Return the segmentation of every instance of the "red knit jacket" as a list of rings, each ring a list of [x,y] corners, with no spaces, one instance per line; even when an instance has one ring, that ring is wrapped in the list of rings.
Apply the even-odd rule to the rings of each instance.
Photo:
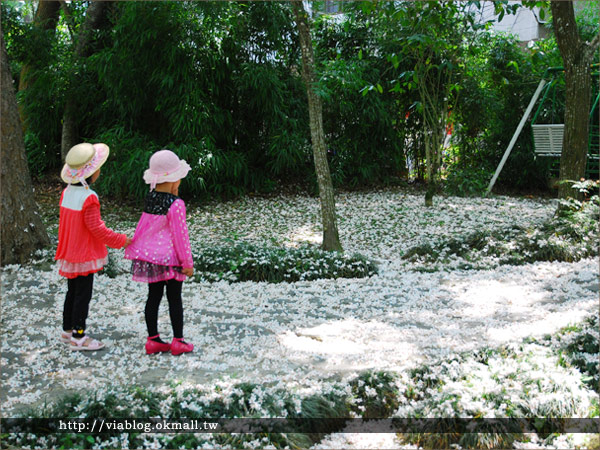
[[[61,195],[58,240],[58,246],[56,251],[55,260],[59,261],[60,266],[59,273],[67,278],[71,278],[96,272],[102,269],[108,255],[106,244],[112,248],[122,248],[126,241],[126,235],[114,232],[106,227],[100,216],[100,206],[97,194],[93,190],[80,186],[68,186]]]

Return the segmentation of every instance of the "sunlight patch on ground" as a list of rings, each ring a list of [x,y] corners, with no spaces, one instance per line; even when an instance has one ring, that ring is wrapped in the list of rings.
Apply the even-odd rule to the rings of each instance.
[[[315,245],[320,245],[322,241],[322,235],[321,231],[315,231],[311,225],[306,225],[295,229],[290,233],[288,238],[294,247],[298,245],[298,244],[307,243]]]
[[[474,318],[484,318],[494,314],[501,313],[508,306],[513,314],[520,312],[526,312],[529,306],[538,302],[546,297],[548,293],[544,291],[535,290],[530,284],[522,283],[503,283],[497,280],[485,279],[486,280],[470,281],[462,283],[450,288],[451,291],[457,292],[456,300],[464,303],[465,307],[459,311],[462,315]]]
[[[310,328],[300,328],[295,331],[286,331],[277,337],[278,341],[287,349],[291,359],[297,358],[301,355],[318,355],[323,363],[330,366],[344,366],[359,370],[374,367],[383,361],[393,359],[394,355],[401,354],[412,359],[418,355],[418,350],[412,343],[407,342],[405,330],[390,325],[376,320],[363,321],[354,319],[345,320],[331,321]]]
[[[587,307],[583,305],[581,308],[570,310],[563,310],[559,312],[551,313],[546,314],[543,319],[519,322],[515,322],[507,327],[492,327],[487,329],[487,335],[490,342],[503,343],[525,338],[533,334],[537,334],[536,331],[542,329],[547,329],[550,323],[553,328],[557,330],[566,325],[572,323],[577,323],[584,319],[598,304],[598,299],[588,301]]]

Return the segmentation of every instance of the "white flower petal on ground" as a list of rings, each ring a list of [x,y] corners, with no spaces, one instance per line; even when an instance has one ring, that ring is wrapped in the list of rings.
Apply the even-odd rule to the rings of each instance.
[[[185,282],[183,291],[186,338],[196,346],[194,353],[177,357],[143,354],[146,331],[143,313],[148,287],[131,281],[121,250],[111,251],[111,259],[121,274],[112,279],[105,275],[96,275],[88,325],[90,334],[106,342],[107,348],[99,352],[72,352],[58,341],[66,283],[54,270],[40,270],[32,264],[5,266],[2,271],[2,403],[5,416],[71,392],[139,384],[168,392],[194,388],[206,390],[208,396],[229,397],[235,385],[245,381],[304,395],[323,392],[340,380],[348,380],[362,370],[387,370],[400,372],[462,352],[469,352],[549,334],[597,310],[597,261],[589,259],[573,263],[538,263],[521,266],[500,266],[484,271],[457,270],[455,258],[440,272],[416,272],[400,255],[417,244],[440,241],[480,229],[499,229],[513,225],[534,226],[553,216],[556,201],[515,199],[503,197],[484,199],[445,198],[431,210],[422,206],[422,197],[392,190],[372,193],[344,193],[337,197],[341,241],[347,254],[358,252],[379,262],[380,274],[369,278],[271,284],[267,283]],[[315,241],[321,233],[318,199],[299,196],[265,199],[245,199],[188,210],[192,247],[213,244],[227,238],[263,245],[295,246],[302,241]],[[449,383],[450,391],[474,398],[460,405],[467,409],[488,408],[477,400],[480,389],[499,389],[489,372],[474,364],[467,367],[474,381],[472,388]],[[158,328],[164,339],[172,337],[166,297],[160,307]],[[517,373],[518,367],[513,361],[491,363],[499,373]],[[540,396],[540,407],[551,404],[552,399]],[[127,224],[117,230],[132,232],[135,225]],[[37,254],[42,262],[51,252]]]

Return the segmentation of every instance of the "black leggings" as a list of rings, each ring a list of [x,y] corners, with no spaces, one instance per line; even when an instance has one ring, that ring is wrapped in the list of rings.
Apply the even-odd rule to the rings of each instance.
[[[172,280],[149,283],[149,291],[148,298],[145,309],[145,318],[149,336],[159,335],[157,325],[159,307],[163,294],[166,285],[167,296],[169,307],[169,313],[175,338],[183,338],[183,312],[181,292],[182,292],[182,281]]]
[[[68,280],[68,288],[65,300],[63,312],[63,330],[85,330],[87,316],[88,318],[89,304],[92,296],[93,282],[93,273],[86,276],[79,276]]]

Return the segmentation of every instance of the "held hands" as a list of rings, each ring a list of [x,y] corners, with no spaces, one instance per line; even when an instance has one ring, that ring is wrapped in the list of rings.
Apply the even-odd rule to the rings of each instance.
[[[128,237],[127,237],[124,245],[123,248],[127,248],[131,243],[132,242],[132,238]]]

